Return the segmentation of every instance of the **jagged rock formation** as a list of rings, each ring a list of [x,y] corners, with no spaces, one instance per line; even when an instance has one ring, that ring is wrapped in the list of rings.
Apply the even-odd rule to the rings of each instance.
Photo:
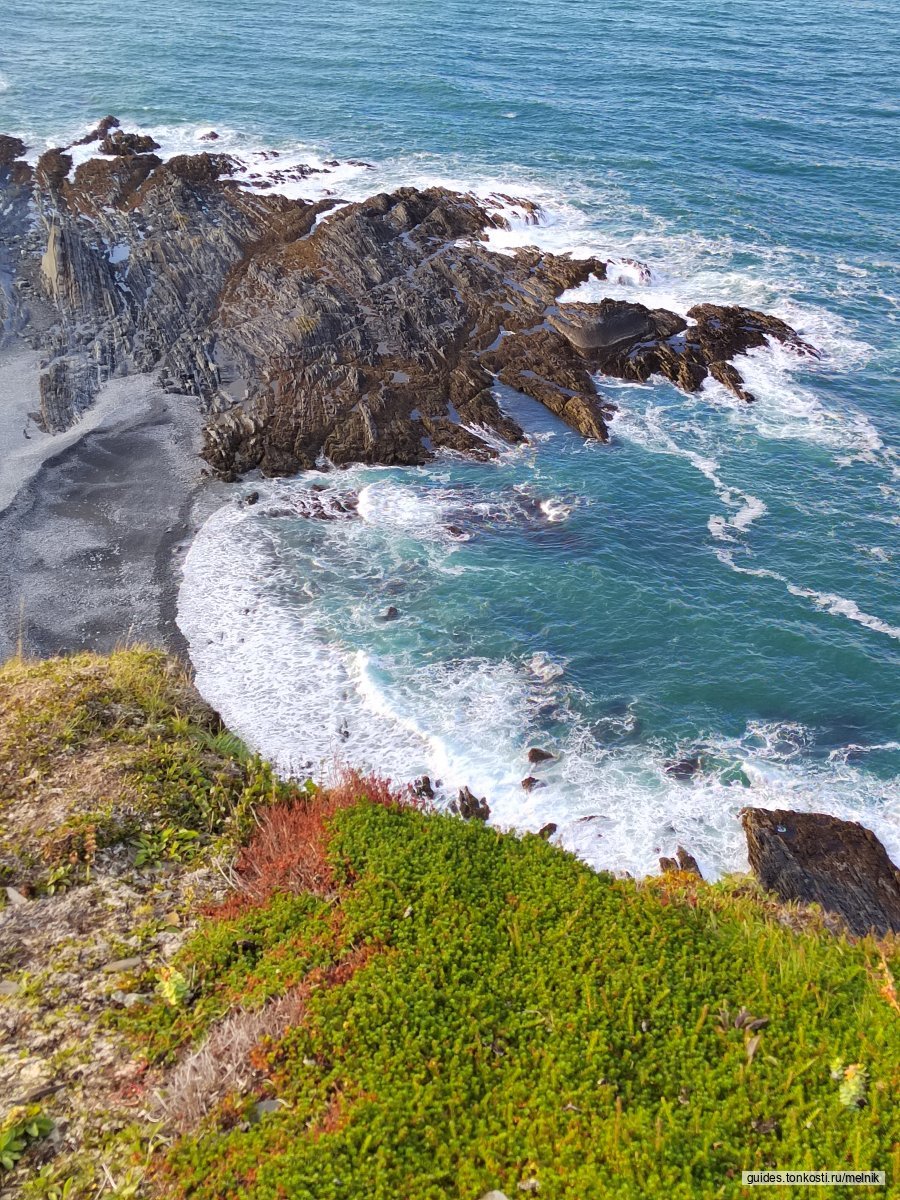
[[[459,790],[457,799],[451,806],[451,810],[465,820],[472,820],[487,821],[490,816],[490,809],[486,798],[478,798],[467,786]]]
[[[862,825],[822,814],[746,808],[740,814],[747,839],[750,863],[763,885],[783,899],[819,904],[825,911],[839,915],[851,933],[862,936],[872,931],[882,935],[891,932],[900,933],[900,873],[875,835]]]
[[[167,390],[197,396],[210,415],[204,457],[226,479],[257,467],[267,474],[289,474],[318,462],[423,463],[440,447],[488,457],[498,441],[519,442],[523,431],[501,410],[493,391],[497,380],[540,401],[582,435],[604,441],[612,406],[596,392],[595,373],[642,380],[657,372],[690,392],[711,375],[744,399],[751,399],[731,359],[772,337],[802,352],[811,351],[784,322],[750,310],[699,305],[686,320],[674,313],[608,298],[597,304],[560,304],[560,294],[592,277],[605,279],[606,263],[521,249],[508,256],[483,245],[487,229],[506,224],[501,205],[514,205],[532,221],[538,214],[532,202],[497,196],[498,208],[441,188],[403,188],[352,205],[333,199],[310,202],[244,190],[233,178],[236,163],[225,155],[206,153],[160,161],[152,137],[125,132],[108,116],[78,144],[96,143],[103,154],[78,164],[61,148],[46,152],[32,172],[18,139],[0,138],[0,312],[6,333],[24,328],[46,355],[41,384],[42,419],[49,430],[65,429],[92,401],[100,385],[113,373],[157,370]]]
[[[662,856],[659,860],[660,868],[663,873],[681,873],[694,875],[702,879],[702,874],[694,856],[679,845],[676,850],[676,855],[672,857]]]
[[[21,139],[0,135],[0,347],[20,330],[25,322],[16,282],[21,255],[20,242],[28,230],[32,188],[32,170],[22,158],[27,149]]]

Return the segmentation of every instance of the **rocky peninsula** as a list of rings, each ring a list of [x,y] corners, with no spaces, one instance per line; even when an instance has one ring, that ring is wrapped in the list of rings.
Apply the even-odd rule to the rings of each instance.
[[[772,339],[802,354],[814,352],[781,320],[750,309],[701,304],[684,316],[609,297],[595,304],[565,302],[568,290],[607,276],[606,261],[547,253],[531,246],[500,254],[487,241],[513,219],[538,224],[541,210],[528,199],[496,194],[485,199],[440,188],[404,187],[360,201],[288,199],[260,176],[248,179],[239,159],[211,151],[162,159],[154,138],[125,131],[109,116],[79,142],[34,156],[17,137],[0,136],[0,532],[7,550],[0,593],[0,650],[7,654],[20,642],[32,653],[111,648],[126,635],[179,651],[182,647],[174,619],[178,553],[220,497],[209,477],[227,482],[255,470],[272,477],[327,464],[420,464],[447,450],[485,459],[526,436],[497,400],[498,383],[535,398],[585,438],[606,442],[614,408],[597,377],[644,380],[657,373],[692,392],[712,376],[745,401],[752,400],[733,358]],[[292,169],[294,187],[341,164]],[[78,525],[61,534],[58,516],[64,510]]]
[[[403,188],[351,204],[334,197],[313,202],[240,186],[234,158],[209,152],[161,160],[153,138],[123,132],[111,116],[83,141],[96,144],[97,154],[73,167],[72,147],[47,150],[32,168],[18,138],[0,138],[1,315],[6,337],[21,335],[41,352],[40,415],[47,430],[65,430],[90,407],[103,383],[114,376],[155,371],[165,391],[195,397],[206,418],[203,457],[226,479],[257,467],[266,475],[287,475],[319,463],[421,464],[443,448],[490,456],[495,440],[521,441],[523,431],[503,413],[492,391],[497,381],[535,398],[585,437],[606,441],[612,406],[595,387],[596,374],[641,381],[657,373],[693,392],[711,375],[744,400],[752,400],[732,359],[772,338],[802,353],[813,352],[783,321],[750,309],[701,304],[684,316],[612,298],[596,304],[564,303],[562,295],[590,279],[604,280],[607,263],[521,248],[503,255],[484,245],[490,230],[507,226],[510,209],[537,222],[539,209],[528,200],[496,195],[486,201],[440,188]]]

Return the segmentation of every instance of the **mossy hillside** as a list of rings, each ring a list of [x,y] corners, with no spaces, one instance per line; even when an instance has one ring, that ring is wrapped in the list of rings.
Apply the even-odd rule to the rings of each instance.
[[[352,968],[323,974],[304,993],[304,1018],[268,1051],[267,1081],[257,1096],[277,1097],[281,1108],[247,1123],[232,1103],[174,1146],[156,1177],[166,1196],[313,1199],[478,1197],[496,1187],[513,1197],[522,1185],[546,1198],[739,1196],[741,1170],[766,1166],[881,1168],[900,1180],[900,1019],[887,984],[898,960],[868,940],[853,944],[814,927],[797,933],[752,889],[696,884],[683,877],[640,884],[596,873],[532,835],[521,839],[452,818],[362,804],[335,818],[330,851],[341,884],[339,938],[327,954]],[[167,1025],[174,1039],[196,1035],[235,986],[234,965],[252,944],[247,972],[257,997],[296,983],[302,941],[321,939],[325,917],[307,906],[296,924],[283,921],[286,900],[273,898],[258,912],[211,923],[184,953],[195,983],[196,1027],[187,1014]],[[848,1095],[846,1069],[863,1085]]]
[[[40,1059],[58,1090],[39,1103],[56,1131],[29,1144],[2,1184],[25,1198],[109,1194],[208,1198],[480,1197],[490,1190],[555,1197],[739,1196],[741,1168],[788,1165],[880,1167],[897,1187],[900,1131],[892,1102],[900,1085],[900,1009],[892,982],[900,968],[895,942],[850,941],[832,934],[813,912],[781,906],[745,880],[710,887],[684,876],[638,883],[595,874],[553,845],[394,805],[362,780],[336,795],[280,783],[229,734],[197,696],[184,670],[160,654],[138,650],[0,667],[0,845],[10,881],[33,899],[0,915],[1,967],[19,993],[0,997],[0,1023],[14,1030],[24,1053],[0,1064],[14,1099]],[[281,996],[289,1003],[249,1052],[244,1085],[207,1103],[203,1119],[158,1109],[155,1093],[172,1094],[183,1061],[242,1013],[271,1012]],[[225,887],[218,863],[254,831],[236,863],[243,889],[195,928],[199,905],[219,904]],[[105,974],[105,963],[134,955],[142,961],[129,975]],[[50,863],[67,846],[69,877],[57,888]],[[256,875],[251,871],[266,828],[278,831]],[[76,838],[92,827],[96,862],[81,854]],[[135,843],[155,848],[162,865],[144,863]],[[129,990],[144,996],[128,1008],[116,996]],[[295,819],[304,837],[280,839]]]
[[[184,667],[161,653],[138,647],[103,656],[84,654],[38,662],[14,659],[0,666],[0,882],[37,892],[84,877],[99,850],[146,837],[145,858],[190,857],[197,839],[188,835],[240,834],[241,821],[258,802],[287,793],[267,766],[253,759],[198,696]]]

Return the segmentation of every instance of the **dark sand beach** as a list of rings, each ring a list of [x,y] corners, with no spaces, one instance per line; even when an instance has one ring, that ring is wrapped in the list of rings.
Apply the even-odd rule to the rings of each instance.
[[[140,641],[181,653],[184,645],[174,618],[182,550],[224,490],[204,477],[198,455],[201,418],[194,400],[165,394],[148,375],[115,379],[105,386],[96,407],[64,435],[44,434],[29,415],[37,408],[37,354],[13,348],[0,356],[0,658],[12,654],[20,643],[24,653],[41,656],[84,649],[104,651],[128,641]]]

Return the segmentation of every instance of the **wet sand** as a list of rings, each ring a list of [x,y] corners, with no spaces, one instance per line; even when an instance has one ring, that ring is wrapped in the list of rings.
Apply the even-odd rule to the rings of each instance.
[[[148,375],[115,379],[105,386],[96,405],[74,429],[53,437],[43,433],[27,415],[37,408],[37,355],[18,349],[0,354],[0,660],[21,648],[27,654],[41,656],[84,649],[104,651],[126,642],[140,641],[184,655],[185,647],[175,619],[181,560],[193,535],[210,511],[224,500],[228,488],[204,477],[198,453],[202,421],[195,399],[165,394]]]

